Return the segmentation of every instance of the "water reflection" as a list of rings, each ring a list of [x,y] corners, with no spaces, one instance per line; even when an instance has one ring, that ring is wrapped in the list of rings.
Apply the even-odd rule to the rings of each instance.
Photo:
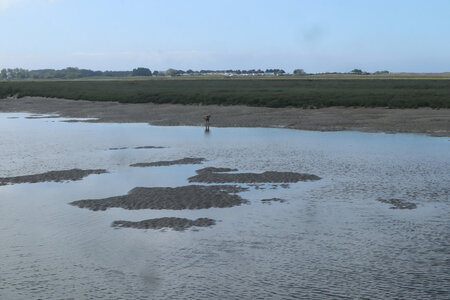
[[[54,119],[37,118],[27,119],[27,114],[0,114],[0,154],[0,176],[23,175],[78,167],[83,169],[106,168],[111,173],[89,176],[78,182],[27,184],[0,186],[0,298],[160,298],[298,298],[319,299],[340,297],[382,299],[386,298],[433,299],[448,298],[450,240],[449,197],[450,144],[447,139],[413,135],[395,135],[348,132],[315,132],[254,128],[214,128],[214,133],[199,134],[199,127],[153,127],[146,124],[117,124],[67,123]],[[169,210],[125,210],[117,208],[96,212],[68,205],[70,201],[101,198],[125,194],[134,187],[183,186],[196,170],[207,166],[237,168],[242,171],[259,172],[271,170],[312,173],[324,178],[316,182],[291,184],[289,188],[271,189],[271,184],[239,194],[251,204],[223,209],[173,211]],[[193,219],[205,217],[217,220],[215,227],[185,232],[126,229],[114,230],[110,225],[115,220],[137,221],[168,216]],[[185,157],[205,157],[205,164],[142,168],[130,168],[129,164],[179,159]],[[377,198],[402,198],[418,204],[417,209],[405,211],[389,209],[389,205],[378,202]],[[285,198],[285,203],[263,204],[260,199]],[[157,149],[132,149],[148,145],[168,147]],[[114,152],[109,148],[128,148]]]

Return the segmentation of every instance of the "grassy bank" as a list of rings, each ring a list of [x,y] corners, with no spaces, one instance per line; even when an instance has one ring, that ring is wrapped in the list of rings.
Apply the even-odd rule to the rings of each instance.
[[[444,78],[440,79],[400,79],[365,77],[360,76],[355,78],[332,78],[308,76],[299,78],[294,77],[282,78],[220,78],[216,77],[204,78],[148,79],[139,78],[131,79],[48,81],[0,81],[0,98],[10,95],[27,96],[37,96],[98,101],[118,101],[124,103],[136,103],[151,102],[156,103],[203,104],[240,105],[278,107],[314,107],[347,106],[408,108],[424,107],[443,108],[450,108],[450,80]]]

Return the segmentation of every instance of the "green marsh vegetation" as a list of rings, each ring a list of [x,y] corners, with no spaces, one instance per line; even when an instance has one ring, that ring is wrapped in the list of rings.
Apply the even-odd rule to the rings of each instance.
[[[450,73],[432,74],[391,73],[380,75],[322,74],[299,76],[266,76],[230,77],[215,75],[163,77],[89,78],[66,80],[20,80],[0,81],[0,98],[15,95],[19,97],[34,96],[101,101],[117,101],[123,103],[140,103],[151,102],[155,103],[239,105],[275,107],[292,107],[317,108],[334,106],[359,107],[415,108],[419,107],[450,108]]]

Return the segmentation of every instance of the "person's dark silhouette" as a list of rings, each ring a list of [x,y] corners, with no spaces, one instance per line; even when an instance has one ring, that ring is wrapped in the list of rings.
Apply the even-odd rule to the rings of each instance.
[[[204,116],[205,124],[205,131],[209,131],[210,121],[210,119],[211,115],[206,115]]]

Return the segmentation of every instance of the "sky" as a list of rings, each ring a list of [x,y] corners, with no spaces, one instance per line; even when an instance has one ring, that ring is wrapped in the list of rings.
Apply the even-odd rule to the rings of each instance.
[[[356,68],[366,71],[388,70],[392,72],[450,72],[450,0],[274,0],[270,1],[262,0],[0,0],[0,68],[20,68],[32,69],[76,67],[97,70],[130,70],[136,67],[146,67],[152,70],[181,69],[251,69],[282,68],[289,72],[299,68],[311,73],[326,72],[347,72]]]

